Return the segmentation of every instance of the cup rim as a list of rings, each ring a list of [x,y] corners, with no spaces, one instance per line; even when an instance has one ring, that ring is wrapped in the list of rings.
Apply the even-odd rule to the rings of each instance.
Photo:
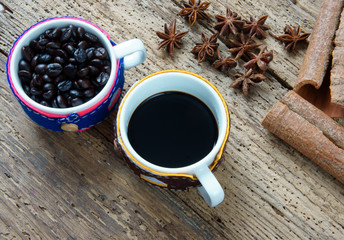
[[[226,102],[220,93],[213,84],[204,78],[194,73],[186,71],[180,70],[171,69],[157,72],[150,75],[136,82],[128,91],[124,97],[119,107],[116,122],[116,128],[118,141],[122,147],[125,153],[138,165],[142,168],[158,175],[188,177],[197,180],[197,178],[193,176],[193,170],[209,161],[209,157],[215,156],[212,162],[208,163],[210,170],[213,170],[218,163],[222,156],[225,145],[227,141],[229,135],[230,125],[230,118]],[[123,108],[125,104],[126,100],[133,90],[139,86],[143,82],[150,78],[160,74],[167,74],[170,73],[180,73],[190,75],[202,81],[216,93],[215,97],[218,97],[225,113],[226,120],[225,127],[226,131],[221,138],[219,133],[218,141],[213,148],[206,156],[195,163],[187,166],[175,168],[169,168],[160,166],[153,164],[148,161],[144,159],[138,154],[135,151],[130,144],[129,140],[124,140],[121,133],[124,127],[121,123]],[[127,143],[130,146],[126,146]]]
[[[102,102],[106,98],[115,82],[116,82],[119,69],[119,62],[115,55],[114,51],[112,51],[112,44],[108,34],[98,26],[86,20],[79,18],[65,16],[67,17],[59,17],[49,18],[36,23],[27,29],[17,38],[12,47],[7,62],[7,77],[14,94],[26,105],[32,109],[42,114],[52,117],[63,117],[73,113],[81,113],[83,115],[90,111]],[[24,92],[18,74],[15,70],[15,56],[20,53],[22,47],[28,44],[27,41],[34,39],[27,34],[32,32],[41,34],[43,32],[47,29],[52,28],[57,22],[59,22],[63,25],[76,24],[85,28],[93,33],[95,33],[103,45],[108,51],[110,57],[111,67],[111,71],[108,82],[98,94],[88,101],[78,106],[66,108],[55,108],[44,106],[33,100]]]

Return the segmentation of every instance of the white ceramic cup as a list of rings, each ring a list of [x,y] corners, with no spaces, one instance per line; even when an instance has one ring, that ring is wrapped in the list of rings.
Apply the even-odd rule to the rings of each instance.
[[[135,83],[124,97],[120,105],[117,116],[116,127],[115,148],[119,148],[127,161],[135,168],[142,178],[154,184],[165,187],[169,187],[168,184],[180,177],[184,177],[188,176],[193,177],[201,184],[198,188],[205,201],[211,206],[215,206],[224,200],[224,192],[221,186],[211,170],[217,165],[226,144],[229,133],[230,118],[226,104],[219,92],[210,82],[200,76],[189,72],[176,70],[168,70],[153,74]],[[191,165],[175,168],[162,167],[151,163],[148,159],[143,159],[140,155],[136,153],[129,141],[127,133],[129,121],[136,108],[145,100],[151,96],[161,92],[167,91],[180,91],[195,96],[206,104],[215,116],[218,128],[218,138],[212,150],[203,158]]]
[[[16,41],[13,45],[8,58],[7,69],[7,74],[11,89],[21,104],[23,108],[33,121],[46,128],[55,131],[77,131],[84,130],[104,120],[114,108],[115,103],[123,88],[124,78],[123,70],[133,67],[143,62],[146,58],[146,51],[143,42],[138,39],[132,39],[116,45],[111,41],[108,33],[92,23],[83,19],[72,17],[57,17],[44,20],[32,26],[23,33]],[[18,62],[23,58],[22,53],[22,48],[29,45],[32,40],[36,39],[47,30],[59,27],[66,27],[71,24],[82,27],[88,32],[96,36],[107,51],[111,62],[111,71],[109,79],[104,87],[98,94],[88,101],[78,106],[66,108],[55,108],[44,106],[33,100],[24,92],[21,81],[18,75]]]

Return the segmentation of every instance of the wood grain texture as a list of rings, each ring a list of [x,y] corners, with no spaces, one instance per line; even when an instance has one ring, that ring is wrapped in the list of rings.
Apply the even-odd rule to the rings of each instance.
[[[308,44],[300,44],[294,53],[287,53],[281,44],[270,36],[262,42],[274,51],[274,58],[266,75],[267,80],[251,89],[250,97],[245,97],[238,91],[229,88],[235,70],[242,70],[242,61],[228,76],[214,69],[206,62],[199,64],[190,52],[196,42],[200,41],[202,31],[208,36],[214,32],[215,14],[224,14],[226,5],[244,17],[269,15],[266,23],[274,34],[282,33],[284,26],[300,24],[306,32],[311,32],[320,9],[321,0],[280,1],[276,0],[255,0],[212,1],[208,11],[211,21],[201,21],[190,27],[185,19],[177,16],[182,6],[182,1],[124,0],[102,0],[50,1],[46,0],[18,1],[2,0],[5,12],[0,14],[0,130],[0,239],[206,239],[342,239],[344,235],[344,187],[314,163],[264,129],[260,122],[272,105],[283,96],[295,82]],[[231,132],[225,151],[225,160],[215,174],[224,188],[226,196],[224,202],[214,208],[208,207],[195,188],[187,192],[173,192],[154,187],[136,177],[120,158],[115,156],[113,149],[113,114],[109,119],[85,132],[67,134],[50,132],[35,125],[24,113],[8,87],[5,67],[7,54],[14,40],[30,25],[49,17],[66,15],[85,18],[106,30],[114,41],[118,43],[136,37],[143,40],[147,48],[147,60],[139,66],[125,72],[125,91],[136,81],[156,71],[173,68],[191,71],[201,75],[213,83],[225,98],[231,114]],[[156,50],[159,40],[154,31],[162,31],[165,23],[177,19],[177,30],[189,32],[182,48],[176,50],[172,59],[165,52]],[[221,38],[219,48],[225,55],[227,40]]]

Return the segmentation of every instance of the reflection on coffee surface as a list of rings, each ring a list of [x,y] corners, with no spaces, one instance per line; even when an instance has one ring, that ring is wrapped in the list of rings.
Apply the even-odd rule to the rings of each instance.
[[[153,164],[163,167],[174,168],[187,166],[197,162],[207,155],[213,149],[218,137],[218,127],[214,116],[210,109],[204,103],[194,96],[180,92],[171,91],[157,94],[150,97],[140,104],[133,113],[129,122],[128,129],[128,136],[130,143],[136,152],[143,158]]]

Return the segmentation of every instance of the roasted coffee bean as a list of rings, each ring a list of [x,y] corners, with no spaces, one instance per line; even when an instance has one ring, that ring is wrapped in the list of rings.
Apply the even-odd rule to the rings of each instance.
[[[49,54],[43,54],[39,56],[39,62],[42,63],[50,63],[52,60],[52,56]]]
[[[27,46],[24,46],[22,49],[22,54],[24,59],[30,62],[31,62],[32,59],[34,55],[32,50],[31,47]]]
[[[77,36],[79,39],[83,39],[84,37],[85,31],[83,27],[77,27]]]
[[[85,40],[89,41],[93,43],[94,43],[98,42],[98,38],[94,35],[88,32],[85,32],[84,36]]]
[[[45,38],[51,38],[51,36],[53,29],[50,29],[46,30],[44,34],[45,36]]]
[[[87,59],[86,53],[85,49],[79,48],[76,51],[75,49],[74,56],[74,57],[78,63],[82,63],[86,61]]]
[[[92,59],[90,62],[90,64],[98,68],[101,68],[103,65],[103,61],[99,59]]]
[[[52,83],[53,81],[52,77],[51,79],[47,74],[45,74],[42,76],[42,80],[47,83]]]
[[[83,104],[83,102],[81,98],[74,98],[71,100],[71,104],[73,107],[78,106],[82,104]]]
[[[95,82],[94,82],[96,86],[104,86],[108,80],[109,78],[109,74],[102,72],[101,72],[98,77],[97,77]]]
[[[41,77],[37,74],[33,74],[33,75],[32,79],[30,83],[30,87],[42,88],[44,84],[44,82]]]
[[[51,102],[51,107],[55,108],[59,108],[58,103],[57,105],[57,100],[55,97]]]
[[[37,40],[33,40],[30,42],[30,46],[33,51],[37,53],[39,53],[44,50],[44,46],[41,46],[38,42]]]
[[[60,82],[66,79],[65,75],[61,74],[55,78],[53,82],[56,86],[59,82]]]
[[[104,60],[103,63],[104,66],[111,66],[111,61],[107,60]]]
[[[103,72],[105,72],[110,75],[111,71],[111,66],[104,66],[103,68]]]
[[[41,57],[39,55],[35,55],[32,59],[31,61],[31,65],[33,68],[37,66],[35,65],[37,65],[39,61],[39,57]]]
[[[41,105],[49,107],[51,106],[47,101],[43,100],[39,102]]]
[[[31,95],[31,99],[34,101],[40,103],[38,102],[42,101],[42,97],[39,95]]]
[[[41,96],[43,92],[43,90],[35,87],[31,87],[30,92],[32,95],[37,96]]]
[[[57,63],[51,63],[47,65],[47,73],[49,77],[55,77],[59,75],[62,71],[63,68],[62,68],[61,64]]]
[[[57,85],[58,90],[62,92],[64,92],[69,91],[72,87],[72,81],[68,80],[64,80],[60,82]]]
[[[49,101],[53,100],[56,96],[56,88],[54,84],[50,83],[45,83],[47,84],[44,84],[43,88],[43,92],[42,96],[45,100]]]
[[[38,64],[37,66],[36,64],[35,71],[37,73],[43,75],[45,74],[47,69],[47,65],[45,64]]]
[[[75,58],[69,58],[68,61],[69,63],[74,65],[78,64],[78,63]]]
[[[62,65],[66,64],[65,63],[65,61],[62,57],[56,56],[53,61],[53,62],[58,63]]]
[[[19,70],[22,70],[31,71],[31,66],[29,62],[23,59],[19,61]]]
[[[31,96],[30,87],[27,85],[23,85],[23,89],[27,96],[28,95],[30,98]]]
[[[69,56],[74,56],[75,48],[72,44],[67,44],[64,48],[66,52],[68,55]]]
[[[84,40],[85,41],[80,41],[77,46],[78,48],[85,49],[88,47],[88,43]]]
[[[77,67],[75,65],[71,64],[67,64],[63,69],[63,74],[67,77],[73,79],[76,75],[77,71]]]
[[[95,56],[94,52],[95,48],[93,47],[89,48],[87,48],[86,51],[87,59],[90,60],[94,58]]]
[[[49,42],[49,39],[44,38],[42,39],[41,39],[38,41],[39,45],[44,46]]]
[[[94,54],[96,58],[103,60],[107,58],[108,56],[108,54],[105,48],[101,47],[100,47],[96,49],[95,48]]]
[[[78,87],[79,85],[79,89],[86,89],[90,88],[92,84],[90,80],[86,79],[78,79],[77,82]]]
[[[58,95],[56,98],[56,102],[59,108],[67,108],[68,106],[68,104],[66,98],[61,95]]]
[[[84,92],[84,96],[88,98],[92,98],[95,94],[95,92],[93,88],[88,88],[90,89],[86,89]]]
[[[72,34],[72,30],[69,28],[67,28],[61,32],[60,41],[62,42],[66,42],[71,38]]]
[[[44,34],[46,33],[39,35],[38,39],[41,40],[42,39],[46,39],[48,37]]]
[[[72,36],[73,38],[77,38],[77,27],[73,25],[69,25],[69,27],[71,30]]]
[[[20,70],[18,73],[19,78],[22,82],[27,83],[29,83],[31,81],[32,73],[30,71],[24,70]]]
[[[60,47],[61,47],[59,43],[55,42],[49,42],[46,44],[46,48],[56,49],[60,49]]]
[[[56,55],[64,59],[67,59],[68,57],[67,52],[62,49],[57,49],[55,52]]]
[[[98,76],[100,72],[98,68],[94,66],[90,65],[89,67],[88,65],[89,73],[92,75],[97,75]]]
[[[81,69],[77,72],[77,76],[81,78],[82,78],[86,77],[89,73],[89,69],[90,68],[86,67]]]
[[[75,89],[71,89],[69,92],[69,95],[73,98],[82,97],[83,95],[83,93],[79,90]]]
[[[56,40],[60,38],[61,34],[61,29],[60,28],[56,28],[52,31],[51,36],[51,38],[54,40]]]

